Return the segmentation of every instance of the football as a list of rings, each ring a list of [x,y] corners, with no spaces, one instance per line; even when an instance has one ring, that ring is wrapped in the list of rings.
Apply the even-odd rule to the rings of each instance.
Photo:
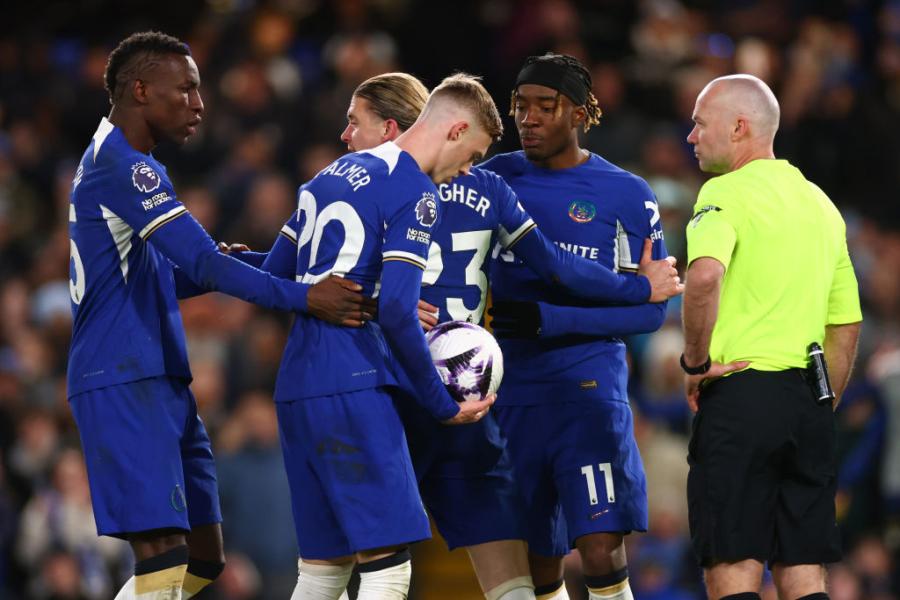
[[[498,390],[503,374],[503,360],[501,350],[493,336],[485,329],[475,324],[461,321],[450,321],[439,324],[425,335],[433,362],[442,380],[451,395],[459,402],[467,400],[479,400]]]

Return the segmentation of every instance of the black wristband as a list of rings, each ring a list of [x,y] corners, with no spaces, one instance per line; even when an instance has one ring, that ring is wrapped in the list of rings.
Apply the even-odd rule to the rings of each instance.
[[[690,367],[685,363],[684,354],[681,354],[680,359],[680,365],[684,372],[690,375],[699,375],[707,373],[710,370],[712,362],[710,356],[708,356],[705,362],[701,365],[693,367]]]

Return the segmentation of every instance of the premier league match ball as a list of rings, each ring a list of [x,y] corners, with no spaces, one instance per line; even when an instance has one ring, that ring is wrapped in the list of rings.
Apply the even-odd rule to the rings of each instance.
[[[493,336],[479,325],[461,321],[450,321],[439,324],[426,334],[426,338],[434,365],[452,397],[459,402],[467,400],[479,400],[498,390],[503,374],[503,362],[501,350]]]

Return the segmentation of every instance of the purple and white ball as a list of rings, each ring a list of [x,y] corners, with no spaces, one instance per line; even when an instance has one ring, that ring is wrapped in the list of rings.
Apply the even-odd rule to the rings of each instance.
[[[471,400],[479,400],[498,390],[503,374],[503,360],[500,348],[493,336],[485,329],[475,324],[461,321],[450,321],[439,324],[426,334],[432,360],[449,393],[458,401]]]

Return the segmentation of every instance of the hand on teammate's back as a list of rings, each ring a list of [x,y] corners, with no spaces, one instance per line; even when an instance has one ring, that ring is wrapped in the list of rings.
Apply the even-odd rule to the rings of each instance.
[[[361,295],[362,286],[350,280],[333,275],[309,288],[307,299],[308,312],[318,318],[333,324],[351,327],[361,327],[365,322],[373,319],[377,309],[377,300]]]
[[[236,243],[228,244],[224,242],[218,242],[217,246],[219,251],[224,254],[228,254],[240,252],[246,252],[251,249],[246,245],[241,243]]]
[[[660,260],[652,260],[652,243],[651,239],[645,239],[638,273],[648,278],[651,286],[651,294],[648,301],[652,303],[662,302],[683,292],[684,287],[675,268],[676,261],[675,257],[669,256]]]
[[[480,400],[468,400],[458,403],[460,411],[453,417],[442,422],[446,425],[458,425],[477,422],[486,415],[491,405],[496,401],[496,394],[491,394]]]

